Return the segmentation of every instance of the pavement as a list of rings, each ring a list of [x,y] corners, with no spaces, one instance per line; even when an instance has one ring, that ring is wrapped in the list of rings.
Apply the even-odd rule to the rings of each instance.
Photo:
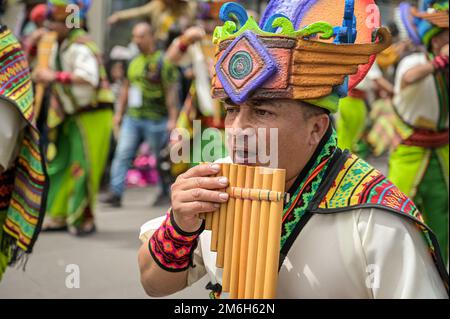
[[[112,209],[99,204],[97,210],[97,222],[98,232],[91,237],[80,239],[65,233],[42,233],[37,241],[34,252],[29,259],[25,272],[20,269],[8,268],[0,285],[0,299],[78,299],[82,298],[93,299],[143,299],[147,297],[140,284],[137,260],[137,253],[141,244],[138,238],[140,226],[149,220],[164,215],[167,208],[155,209],[150,207],[155,197],[157,191],[151,187],[144,189],[129,189],[125,195],[122,209]],[[208,298],[208,293],[205,289],[207,282],[205,278],[190,289],[169,297],[179,299]],[[386,157],[369,161],[386,174],[387,170]]]
[[[0,299],[125,299],[141,299],[148,298],[142,288],[140,283],[137,256],[141,243],[138,238],[140,226],[149,220],[166,214],[167,208],[154,209],[150,207],[157,192],[154,188],[131,189],[126,192],[122,209],[109,208],[99,203],[97,209],[97,222],[98,232],[93,236],[86,238],[76,238],[66,233],[41,233],[34,250],[28,261],[25,272],[20,269],[8,268],[0,285]],[[200,298],[208,298],[208,293],[204,288],[207,283],[205,279],[187,291],[170,296],[177,299]],[[73,276],[79,272],[79,283]]]

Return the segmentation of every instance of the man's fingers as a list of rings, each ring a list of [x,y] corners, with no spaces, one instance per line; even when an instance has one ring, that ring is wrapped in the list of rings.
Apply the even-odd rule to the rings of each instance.
[[[180,190],[190,190],[194,189],[199,188],[210,190],[215,190],[222,189],[228,187],[229,183],[228,179],[224,177],[195,177],[193,178],[187,179],[181,182],[179,186]]]
[[[219,173],[221,168],[222,167],[218,164],[203,164],[195,167],[189,170],[185,173],[182,176],[183,179],[187,179],[195,177],[205,177],[214,175]]]
[[[176,200],[183,203],[187,203],[199,201],[203,202],[207,202],[221,204],[227,202],[229,198],[229,196],[227,193],[208,190],[204,189],[197,188],[188,191],[182,192],[177,196]]]
[[[199,201],[195,201],[197,202],[184,203],[183,202],[177,210],[178,213],[184,215],[193,215],[201,213],[208,213],[217,211],[220,207],[220,204],[216,204],[208,202]]]

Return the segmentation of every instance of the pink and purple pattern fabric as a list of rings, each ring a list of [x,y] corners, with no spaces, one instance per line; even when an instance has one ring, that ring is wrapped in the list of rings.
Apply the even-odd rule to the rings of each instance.
[[[156,263],[163,269],[170,272],[182,272],[188,269],[192,262],[192,257],[198,243],[198,238],[204,229],[204,222],[199,231],[192,233],[186,233],[179,228],[174,221],[172,212],[170,211],[160,228],[154,233],[149,242],[149,249],[152,256]]]

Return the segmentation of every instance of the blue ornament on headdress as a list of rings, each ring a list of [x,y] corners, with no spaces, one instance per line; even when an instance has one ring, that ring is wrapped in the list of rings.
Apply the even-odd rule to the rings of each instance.
[[[346,0],[345,7],[343,22],[342,27],[335,27],[334,29],[336,37],[334,42],[338,44],[351,44],[355,43],[357,36],[357,24],[356,17],[354,13],[354,0]],[[341,98],[348,96],[349,79],[347,75],[344,83],[334,88],[334,92]]]
[[[225,4],[221,7],[220,14],[220,18],[223,22],[230,21],[237,22],[237,25],[238,29],[245,25],[248,19],[248,15],[245,9],[245,8],[238,4],[236,3],[230,2]]]

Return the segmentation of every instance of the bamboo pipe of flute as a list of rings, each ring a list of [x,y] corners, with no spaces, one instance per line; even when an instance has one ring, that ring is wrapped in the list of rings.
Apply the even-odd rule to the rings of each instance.
[[[243,206],[244,202],[243,199],[236,199],[235,206],[233,234],[233,240],[231,261],[230,280],[230,299],[238,299],[239,275],[240,251],[243,212]],[[247,166],[240,165],[238,166],[237,183],[237,187],[245,187]]]
[[[225,245],[226,229],[227,212],[228,208],[228,203],[221,204],[219,215],[219,223],[217,235],[217,247],[216,268],[223,268],[224,266]],[[230,175],[230,164],[222,164],[222,175],[229,179]],[[212,236],[214,236],[214,232],[213,230]]]
[[[233,237],[233,230],[235,213],[235,204],[236,200],[234,198],[230,198],[228,203],[227,210],[225,246],[224,262],[222,282],[222,288],[223,292],[230,292],[230,285],[231,263],[232,259]],[[238,165],[232,163],[230,167],[230,172],[229,179],[230,185],[236,185],[237,181],[237,177]]]
[[[205,224],[205,230],[211,231],[212,229],[212,223],[213,215],[216,213],[214,212],[210,213],[206,213]]]
[[[261,211],[261,201],[252,201],[250,219],[249,235],[248,246],[248,256],[246,268],[245,289],[245,299],[252,299],[254,296],[254,292],[256,277],[256,271],[257,251],[259,235],[259,222]],[[263,188],[263,169],[259,167],[255,169],[254,187],[259,188]]]
[[[250,220],[251,216],[252,200],[248,199],[245,199],[243,205],[242,225],[241,229],[241,233],[239,265],[238,290],[238,299],[245,299],[245,291],[246,269],[247,265],[249,240]],[[245,182],[245,188],[249,189],[253,187],[253,185],[255,178],[255,167],[247,167],[246,177]]]
[[[258,251],[257,255],[255,284],[254,299],[262,299],[263,297],[264,284],[267,249],[267,234],[269,226],[270,208],[270,201],[262,201],[261,208],[261,212],[259,225]],[[264,169],[263,185],[263,189],[271,189],[272,185],[273,176],[273,172],[269,169]]]
[[[212,215],[211,230],[212,230],[211,239],[211,251],[213,252],[217,252],[218,246],[218,233],[219,229],[220,213],[224,205],[222,203],[221,208],[220,208]],[[223,177],[224,175],[224,167],[222,164],[220,172],[218,176]]]
[[[284,202],[282,201],[277,202],[273,201],[270,205],[270,211],[269,224],[267,236],[267,251],[263,299],[275,299],[277,290],[278,280],[278,272],[280,252],[281,231],[283,214]],[[275,170],[273,178],[272,190],[284,193],[285,190],[286,170]]]
[[[200,219],[206,222],[207,214],[208,213],[200,213],[199,216]],[[204,165],[207,163],[201,162],[200,161],[199,165]]]
[[[211,231],[212,230],[212,226],[213,216],[217,211],[217,210],[214,212],[206,213],[205,222],[205,230]],[[214,176],[216,177],[220,176],[218,174]]]
[[[205,220],[205,230],[210,231],[212,230],[212,223],[213,213],[211,212],[207,213],[204,213],[200,214],[200,218],[203,220]],[[200,165],[204,165],[209,163],[200,163]],[[216,177],[220,175],[215,175]]]

